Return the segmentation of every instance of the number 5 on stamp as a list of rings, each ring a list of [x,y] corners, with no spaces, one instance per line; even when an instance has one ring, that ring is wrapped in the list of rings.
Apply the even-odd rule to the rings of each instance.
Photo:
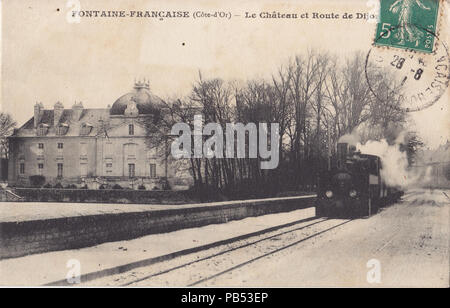
[[[435,39],[439,10],[439,0],[380,0],[380,20],[377,26],[376,36],[374,44],[380,46],[387,46],[406,49],[411,49],[427,53],[432,53]]]

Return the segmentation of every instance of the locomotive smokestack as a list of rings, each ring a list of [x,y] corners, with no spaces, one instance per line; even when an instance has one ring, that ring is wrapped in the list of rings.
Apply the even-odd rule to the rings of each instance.
[[[348,155],[348,143],[342,142],[341,142],[337,144],[337,166],[339,169],[343,168],[344,165]]]

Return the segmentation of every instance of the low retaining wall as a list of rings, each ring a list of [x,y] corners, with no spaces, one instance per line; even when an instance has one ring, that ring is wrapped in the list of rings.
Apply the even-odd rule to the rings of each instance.
[[[28,188],[14,188],[15,193],[23,198],[21,201],[30,202],[81,202],[116,203],[161,204],[166,203],[171,204],[186,203],[191,200],[189,192],[185,191],[155,190],[151,191],[147,190],[107,189],[103,190],[82,189]]]
[[[157,210],[138,212],[57,218],[53,219],[16,222],[0,222],[0,259],[16,257],[37,253],[60,250],[73,249],[91,246],[107,242],[131,239],[150,234],[169,232],[185,228],[199,227],[204,225],[222,223],[254,216],[258,216],[273,213],[286,212],[313,206],[315,201],[315,196],[303,196],[281,198],[223,202],[215,204],[204,204],[184,208]]]
[[[3,202],[18,202],[25,201],[21,197],[17,195],[13,192],[9,190],[1,189],[0,187],[0,201]]]

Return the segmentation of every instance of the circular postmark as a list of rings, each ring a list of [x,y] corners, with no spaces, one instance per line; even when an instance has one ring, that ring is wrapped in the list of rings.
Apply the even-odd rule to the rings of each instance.
[[[431,53],[418,52],[410,49],[404,49],[397,47],[378,47],[376,43],[378,39],[385,38],[388,34],[394,39],[394,35],[396,31],[410,31],[410,29],[403,29],[405,26],[398,26],[385,30],[375,41],[374,45],[369,51],[366,58],[365,69],[366,79],[370,90],[378,100],[389,104],[394,108],[409,112],[422,110],[431,106],[444,94],[449,84],[450,78],[450,58],[448,50],[442,41],[431,31],[423,29],[427,34],[425,40],[432,36],[434,41],[434,51]]]

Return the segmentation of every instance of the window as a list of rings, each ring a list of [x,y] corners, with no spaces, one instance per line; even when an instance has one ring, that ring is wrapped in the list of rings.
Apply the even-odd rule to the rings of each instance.
[[[104,158],[112,158],[113,156],[113,147],[112,142],[106,142],[104,146]]]
[[[38,149],[36,155],[37,153],[38,158],[37,156],[38,159],[43,159],[44,151],[44,145],[43,143],[39,143],[38,145]]]
[[[87,123],[83,123],[81,126],[80,134],[83,135],[89,135],[91,132],[93,127],[92,125]],[[99,124],[102,125],[102,123]]]
[[[84,163],[82,164],[80,164],[80,176],[83,177],[87,177],[88,173],[88,164]]]
[[[47,134],[48,128],[45,124],[40,124],[40,125],[37,130],[37,135],[39,136],[43,136]]]
[[[64,135],[65,133],[65,127],[59,126],[55,128],[56,135]]]
[[[21,174],[25,174],[25,163],[20,163],[19,168],[19,173]]]
[[[111,160],[110,160],[106,162],[105,165],[106,168],[105,169],[107,174],[111,174],[112,172],[113,162],[112,164]]]
[[[129,124],[129,135],[134,135],[134,125],[133,124]]]
[[[125,144],[125,150],[124,148],[125,156],[128,159],[134,159],[136,158],[137,148],[137,144]]]
[[[374,175],[378,175],[379,173],[378,167],[378,163],[377,159],[369,159],[369,173]]]
[[[59,149],[63,149],[63,143],[58,143],[57,148]]]
[[[57,166],[57,176],[58,178],[62,178],[63,176],[63,165],[62,163],[58,163]]]
[[[135,177],[135,164],[128,164],[129,174],[129,176],[130,178]]]
[[[152,178],[156,178],[156,164],[150,164],[150,177]]]
[[[87,156],[87,143],[80,143],[80,156]]]
[[[40,163],[39,165],[38,163],[38,174],[41,175],[43,174],[44,164]]]

